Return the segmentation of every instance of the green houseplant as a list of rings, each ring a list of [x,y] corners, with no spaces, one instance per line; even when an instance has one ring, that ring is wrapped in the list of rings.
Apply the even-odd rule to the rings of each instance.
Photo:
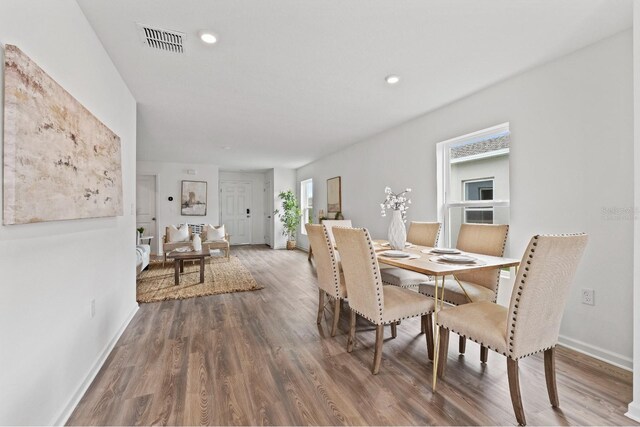
[[[301,221],[301,211],[295,195],[292,190],[280,192],[278,196],[281,201],[281,209],[275,210],[274,214],[278,216],[283,225],[283,233],[287,238],[287,249],[294,249],[296,245],[296,233]]]

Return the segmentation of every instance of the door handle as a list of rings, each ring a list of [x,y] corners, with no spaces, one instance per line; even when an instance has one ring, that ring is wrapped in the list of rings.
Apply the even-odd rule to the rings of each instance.
[[[150,220],[154,221],[157,219],[154,217]]]

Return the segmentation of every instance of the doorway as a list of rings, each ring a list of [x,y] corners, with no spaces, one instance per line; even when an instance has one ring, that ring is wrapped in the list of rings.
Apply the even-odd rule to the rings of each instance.
[[[144,227],[144,236],[156,236],[149,241],[153,255],[157,253],[158,237],[156,215],[156,188],[157,184],[155,175],[137,175],[136,180],[136,228]],[[146,244],[146,241],[142,243]]]
[[[253,210],[252,201],[252,182],[220,181],[220,211],[221,213],[220,224],[224,224],[227,232],[230,236],[230,243],[233,245],[246,244],[252,244],[252,214]]]
[[[273,214],[274,210],[273,203],[273,187],[271,181],[265,181],[264,216],[265,243],[269,246],[273,248],[272,236],[273,224]]]

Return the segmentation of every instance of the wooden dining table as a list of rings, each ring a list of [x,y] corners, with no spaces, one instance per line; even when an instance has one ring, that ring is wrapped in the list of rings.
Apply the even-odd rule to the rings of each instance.
[[[518,268],[520,260],[459,251],[461,255],[466,255],[473,258],[473,262],[465,263],[455,263],[442,260],[443,254],[433,253],[434,248],[415,245],[408,246],[402,251],[409,253],[411,257],[401,258],[384,256],[385,252],[391,249],[384,240],[375,240],[374,245],[378,261],[384,264],[409,270],[434,277],[434,325],[436,325],[434,340],[435,347],[433,361],[433,371],[432,390],[436,390],[439,349],[440,342],[439,337],[439,327],[437,327],[437,317],[444,304],[444,283],[446,276],[452,276],[470,300],[462,283],[456,278],[456,274],[489,269]]]

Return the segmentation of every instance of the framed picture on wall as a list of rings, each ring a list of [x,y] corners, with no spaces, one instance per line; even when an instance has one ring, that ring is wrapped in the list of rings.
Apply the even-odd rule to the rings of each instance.
[[[205,216],[207,212],[207,181],[192,181],[182,180],[181,201],[181,214],[184,216]]]
[[[327,209],[328,213],[336,213],[342,211],[341,204],[341,177],[339,176],[327,180]]]

